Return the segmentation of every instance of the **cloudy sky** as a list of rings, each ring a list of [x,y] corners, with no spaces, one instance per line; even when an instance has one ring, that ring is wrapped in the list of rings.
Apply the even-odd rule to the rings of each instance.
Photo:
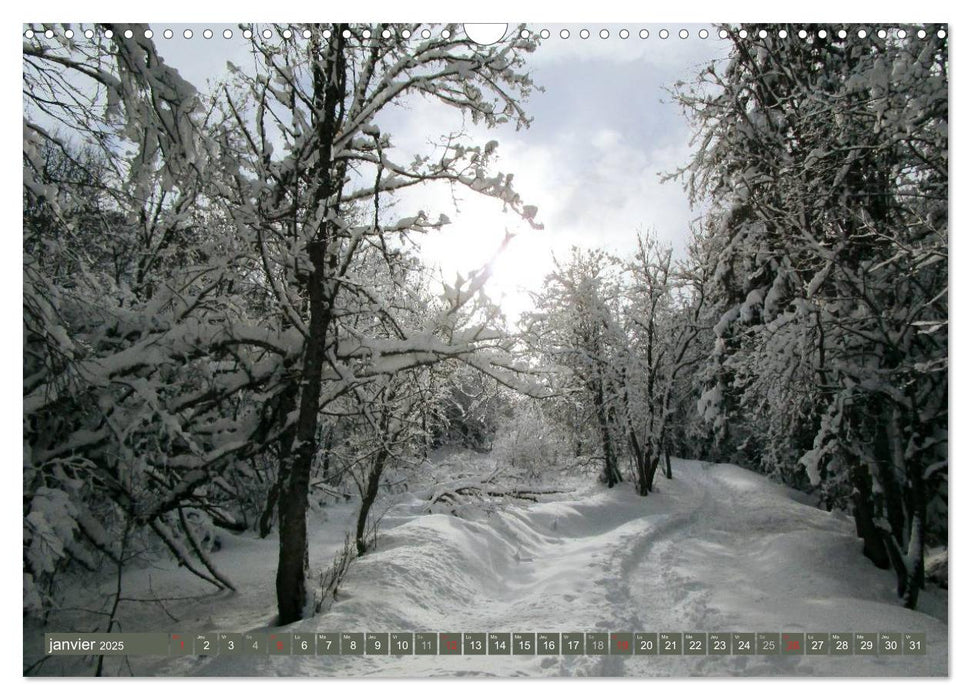
[[[479,267],[490,259],[508,228],[520,232],[498,262],[487,289],[512,319],[530,306],[526,290],[539,289],[555,255],[563,258],[572,246],[602,246],[619,253],[630,250],[637,231],[652,230],[682,253],[691,220],[696,217],[679,182],[660,183],[659,173],[670,172],[689,158],[691,130],[678,106],[672,103],[665,89],[679,80],[690,80],[710,61],[725,56],[728,46],[709,25],[678,25],[669,29],[687,29],[689,37],[681,40],[673,30],[665,40],[660,37],[662,25],[530,25],[531,30],[549,29],[551,36],[528,58],[528,69],[543,92],[536,91],[525,106],[534,123],[527,131],[502,128],[490,132],[467,125],[455,111],[425,100],[414,100],[379,120],[384,132],[391,134],[399,158],[426,150],[429,140],[462,127],[480,144],[492,138],[499,142],[499,169],[515,174],[514,185],[526,203],[537,205],[544,230],[536,232],[502,211],[497,201],[461,192],[457,212],[451,192],[445,186],[416,189],[397,201],[401,217],[423,208],[433,218],[443,211],[454,224],[423,238],[423,255],[448,277]],[[240,38],[222,39],[222,25],[211,25],[215,38],[201,39],[202,25],[193,25],[194,38],[182,38],[183,25],[163,25],[174,29],[174,38],[163,39],[160,25],[154,27],[161,54],[197,86],[204,87],[208,79],[222,77],[227,59],[245,65],[246,42]],[[619,37],[622,27],[631,33],[625,40]],[[583,27],[591,32],[587,39],[579,37]],[[708,39],[698,37],[701,29],[708,29]],[[562,29],[569,29],[570,38],[561,38]],[[640,38],[642,28],[648,30],[648,38]],[[605,28],[610,37],[599,38]]]

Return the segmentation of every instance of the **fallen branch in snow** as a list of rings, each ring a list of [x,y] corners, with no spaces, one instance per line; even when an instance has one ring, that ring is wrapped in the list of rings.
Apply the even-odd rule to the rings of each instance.
[[[458,488],[453,491],[449,491],[438,494],[433,503],[448,500],[457,500],[457,496],[467,496],[482,497],[486,496],[500,498],[506,497],[535,502],[537,502],[537,496],[552,493],[559,493],[562,491],[549,490],[533,491],[517,489],[501,489],[491,488],[486,490],[473,486],[467,486]]]
[[[149,522],[149,526],[162,541],[173,555],[180,566],[183,566],[193,574],[220,589],[233,588],[217,576],[209,576],[193,565],[187,552],[178,542],[176,536],[160,520],[153,520]]]
[[[554,488],[503,486],[492,482],[498,474],[498,470],[481,481],[463,480],[440,485],[430,492],[424,497],[428,502],[425,507],[426,512],[430,512],[437,503],[451,507],[452,514],[456,515],[455,506],[487,503],[493,500],[505,500],[510,499],[527,501],[537,503],[540,496],[567,492]]]
[[[213,578],[217,580],[221,587],[236,591],[235,587],[228,579],[218,571],[206,552],[197,540],[185,516],[183,509],[180,506],[177,510],[179,519],[182,529],[191,548],[197,558],[206,568]]]
[[[352,494],[337,490],[322,480],[311,484],[310,489],[316,492],[320,492],[325,496],[333,497],[336,500],[348,501],[352,498]]]

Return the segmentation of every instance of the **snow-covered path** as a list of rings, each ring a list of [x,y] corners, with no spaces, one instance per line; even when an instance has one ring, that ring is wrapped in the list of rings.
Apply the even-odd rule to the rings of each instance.
[[[947,673],[946,594],[934,588],[924,592],[920,613],[900,608],[895,599],[892,574],[877,570],[860,556],[851,519],[805,505],[804,496],[737,467],[676,460],[673,480],[658,479],[658,492],[641,499],[628,483],[611,490],[591,484],[543,504],[510,506],[471,518],[423,512],[424,503],[414,497],[396,506],[384,517],[378,550],[353,563],[338,600],[326,614],[288,626],[283,632],[394,632],[925,632],[929,654],[921,657],[715,656],[388,656],[195,657],[134,660],[136,673],[191,675],[486,676],[627,675],[943,675]],[[209,628],[185,631],[254,631],[253,621],[272,615],[272,572],[262,572],[263,584],[241,582],[241,593],[208,605]],[[253,572],[273,561],[268,553],[234,547],[222,556],[251,554]],[[262,596],[246,593],[247,587],[262,590]],[[233,570],[248,570],[236,560]]]
[[[647,620],[641,612],[642,626],[649,630],[783,632],[922,632],[927,635],[928,655],[920,657],[865,656],[722,656],[631,658],[625,672],[637,675],[910,675],[945,675],[947,671],[947,593],[933,587],[925,592],[918,612],[902,609],[896,601],[893,575],[877,569],[862,557],[851,518],[813,508],[803,494],[771,483],[757,475],[733,465],[714,465],[682,462],[679,482],[668,482],[673,493],[691,503],[680,524],[650,543],[650,556],[640,557],[629,579],[633,583],[630,603],[634,610],[649,611]]]

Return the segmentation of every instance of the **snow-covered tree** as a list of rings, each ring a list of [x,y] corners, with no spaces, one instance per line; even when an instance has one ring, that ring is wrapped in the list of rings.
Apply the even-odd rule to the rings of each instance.
[[[92,40],[74,41],[57,32],[54,40],[24,40],[24,379],[25,607],[34,610],[48,604],[38,597],[52,592],[53,574],[71,565],[93,568],[100,558],[123,565],[130,532],[152,533],[188,568],[220,586],[230,585],[211,565],[202,546],[182,524],[199,476],[222,462],[234,446],[217,435],[206,387],[218,370],[208,349],[229,341],[217,320],[227,309],[221,298],[234,254],[218,245],[219,229],[206,214],[193,209],[207,183],[209,154],[198,128],[204,119],[195,89],[161,61],[143,26],[103,25]]]
[[[279,608],[283,623],[305,614],[306,514],[312,473],[334,455],[334,433],[355,438],[384,426],[392,432],[414,396],[410,383],[441,360],[457,361],[511,384],[518,381],[509,343],[482,291],[489,267],[459,278],[433,302],[415,256],[417,235],[449,223],[444,216],[389,214],[394,193],[438,181],[496,199],[533,226],[536,209],[519,200],[510,175],[494,170],[498,142],[471,143],[458,128],[422,153],[400,155],[381,125],[385,114],[410,99],[435,100],[476,124],[527,126],[521,103],[533,86],[522,64],[536,42],[518,35],[484,49],[469,41],[458,26],[434,27],[429,39],[419,39],[421,26],[271,26],[272,40],[255,31],[251,62],[210,94],[201,94],[164,63],[142,25],[103,25],[91,41],[27,39],[24,45],[25,601],[36,601],[61,561],[85,562],[84,547],[116,560],[113,532],[152,533],[184,566],[222,587],[231,585],[212,565],[191,521],[200,513],[210,521],[241,530],[254,519],[265,534],[277,512],[280,524]],[[50,503],[70,502],[53,523]]]
[[[734,445],[761,456],[765,471],[792,471],[797,462],[829,506],[852,505],[865,553],[879,565],[894,567],[903,603],[913,608],[923,581],[923,555],[926,544],[946,538],[947,410],[947,43],[934,35],[920,40],[912,26],[904,39],[896,36],[818,40],[815,27],[805,27],[808,39],[796,39],[798,28],[787,27],[789,38],[780,38],[775,26],[759,39],[757,27],[748,27],[748,39],[729,27],[734,49],[726,67],[708,69],[693,87],[680,86],[679,97],[698,128],[695,157],[686,172],[693,196],[711,200],[708,276],[707,301],[719,313],[707,389],[699,407],[727,429],[743,433]]]
[[[486,48],[472,43],[457,26],[435,27],[427,39],[407,40],[421,30],[420,26],[272,26],[275,39],[253,38],[252,53],[256,69],[236,69],[235,85],[227,86],[221,108],[224,148],[239,151],[238,174],[219,193],[246,246],[258,254],[281,328],[294,331],[300,339],[299,359],[288,369],[290,379],[277,395],[283,478],[279,495],[280,552],[276,589],[281,623],[301,618],[306,602],[306,518],[308,485],[318,449],[319,414],[328,404],[378,378],[460,355],[483,370],[492,372],[502,336],[483,324],[453,329],[442,335],[449,321],[481,289],[489,270],[459,281],[448,290],[449,303],[417,325],[400,322],[395,308],[377,293],[357,262],[366,250],[379,252],[392,278],[415,234],[448,224],[446,217],[431,218],[423,211],[390,221],[383,208],[394,192],[440,180],[496,199],[531,222],[537,209],[524,205],[512,188],[512,176],[491,170],[498,143],[471,144],[458,132],[446,135],[425,153],[398,156],[390,135],[381,131],[382,114],[407,99],[425,98],[455,109],[476,123],[528,125],[521,103],[533,85],[522,67],[522,58],[536,43],[518,35]],[[364,307],[394,331],[389,338],[358,331],[344,309]]]
[[[603,480],[610,488],[622,481],[619,463],[618,433],[622,434],[618,412],[621,407],[621,382],[618,359],[623,358],[625,343],[618,320],[619,286],[617,261],[599,250],[586,251],[574,248],[567,262],[555,262],[554,269],[544,281],[543,291],[534,295],[536,311],[525,315],[523,336],[530,350],[540,358],[551,385],[551,391],[561,397],[581,402],[589,411],[596,426],[597,443],[603,462]]]
[[[628,277],[624,286],[623,322],[625,354],[620,357],[620,377],[627,441],[634,467],[639,494],[646,495],[653,489],[654,478],[663,456],[670,467],[671,425],[679,375],[698,363],[695,341],[701,329],[698,318],[703,297],[692,288],[690,271],[679,270],[673,259],[673,251],[648,236],[639,235],[636,252],[626,266]]]
[[[555,402],[538,400],[520,396],[512,405],[510,415],[498,426],[492,451],[500,465],[507,465],[513,474],[520,474],[531,480],[538,480],[548,475],[557,467],[561,468],[570,456],[570,434],[565,426],[553,416],[548,415],[550,408],[555,406]]]

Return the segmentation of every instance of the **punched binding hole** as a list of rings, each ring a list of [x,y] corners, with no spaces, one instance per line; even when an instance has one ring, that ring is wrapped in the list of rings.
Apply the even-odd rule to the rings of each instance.
[[[470,23],[463,26],[466,36],[474,42],[481,45],[488,45],[493,44],[501,40],[505,35],[509,25],[502,23]]]

